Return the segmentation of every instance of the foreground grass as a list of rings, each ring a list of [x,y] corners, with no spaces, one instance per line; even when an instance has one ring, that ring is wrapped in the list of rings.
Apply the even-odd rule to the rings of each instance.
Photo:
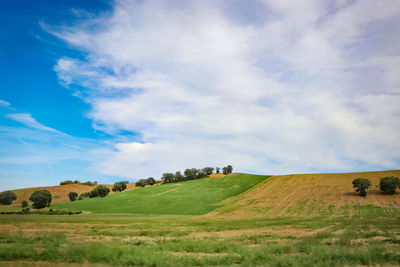
[[[58,203],[51,206],[57,209],[62,209],[80,211],[89,211],[93,213],[124,213],[147,214],[162,214],[195,215],[204,214],[221,206],[221,201],[244,192],[267,178],[267,176],[244,174],[233,174],[224,178],[216,179],[208,178],[184,182],[180,183],[166,184],[129,191],[111,195],[104,198],[85,199],[81,201]]]
[[[310,218],[292,217],[245,219],[215,219],[196,216],[151,216],[141,217],[130,215],[92,214],[88,215],[58,216],[28,215],[30,216],[4,215],[0,216],[0,259],[4,265],[14,265],[21,262],[28,264],[34,261],[40,261],[51,265],[55,263],[84,263],[120,266],[205,266],[209,265],[230,266],[234,265],[249,266],[323,266],[400,264],[400,213],[396,210],[375,214],[376,208],[371,206],[359,206],[359,214],[346,216],[319,216]]]

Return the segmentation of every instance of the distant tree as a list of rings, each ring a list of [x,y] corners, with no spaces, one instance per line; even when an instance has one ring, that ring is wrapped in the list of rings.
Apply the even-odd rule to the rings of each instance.
[[[127,187],[127,184],[124,182],[116,182],[113,187],[112,190],[114,192],[120,192],[124,191]]]
[[[135,183],[136,188],[137,187],[145,187],[146,185],[146,181],[143,179],[141,179],[139,180]]]
[[[104,197],[108,195],[110,191],[106,186],[102,185],[98,185],[97,187],[93,189],[90,193],[90,198],[97,197]]]
[[[165,173],[161,176],[163,177],[161,178],[164,182],[165,183],[169,183],[176,182],[176,181],[175,177],[173,173]]]
[[[213,172],[214,168],[210,167],[205,167],[204,169],[203,167],[203,172],[207,174],[205,175],[211,175]]]
[[[177,171],[175,174],[175,180],[179,182],[181,181],[185,181],[186,179],[184,175],[182,175],[180,171]]]
[[[74,182],[71,180],[68,180],[60,182],[60,186],[61,185],[73,184]]]
[[[197,179],[199,179],[207,177],[207,174],[204,169],[200,170],[201,169],[197,170]]]
[[[156,180],[152,177],[150,177],[146,179],[146,184],[150,185],[154,185],[156,182]]]
[[[21,202],[21,207],[23,208],[27,208],[28,206],[28,202],[25,200]]]
[[[79,180],[75,180],[74,182],[75,184],[79,184],[81,182]]]
[[[71,201],[75,201],[77,199],[78,195],[78,193],[76,192],[70,192],[68,195],[68,196],[70,200]]]
[[[198,170],[196,168],[192,168],[190,169],[186,169],[184,172],[184,173],[186,180],[192,180],[198,178]]]
[[[218,167],[216,167],[216,173],[219,174],[220,172],[220,168]]]
[[[372,185],[370,181],[370,180],[363,178],[358,178],[354,180],[353,181],[353,188],[355,188],[356,192],[358,192],[360,196],[365,196],[367,195],[367,191],[366,190]]]
[[[389,177],[385,177],[380,180],[380,190],[383,192],[390,194],[395,194],[396,192],[396,188],[399,187],[400,189],[400,179],[396,177],[391,176]]]
[[[1,193],[0,194],[0,203],[4,205],[8,205],[12,203],[12,201],[18,199],[13,191],[5,191]]]
[[[225,168],[227,168],[227,172],[230,173],[232,173],[233,169],[234,168],[230,165],[229,165]]]
[[[30,196],[29,200],[33,202],[33,208],[38,209],[44,208],[45,207],[49,207],[52,200],[52,196],[50,192],[47,190],[37,190]]]
[[[96,181],[90,182],[92,181],[88,181],[81,184],[86,185],[93,186],[97,185],[98,182]]]
[[[223,167],[222,170],[223,174],[228,174],[228,171],[227,167]]]

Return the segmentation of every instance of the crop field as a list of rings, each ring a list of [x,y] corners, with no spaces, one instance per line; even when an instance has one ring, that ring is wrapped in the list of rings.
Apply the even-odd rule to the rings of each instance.
[[[124,213],[147,214],[166,214],[195,215],[204,214],[222,205],[219,203],[223,200],[241,193],[252,187],[267,178],[268,176],[241,174],[232,174],[224,178],[216,179],[208,178],[184,182],[159,185],[143,188],[139,190],[133,190],[111,195],[104,199],[99,198],[85,199],[80,201],[59,203],[54,205],[55,208],[79,211],[88,211],[94,213]]]
[[[388,172],[358,174],[294,175],[273,177],[239,174],[213,179],[204,179],[172,184],[153,186],[111,195],[104,198],[89,199],[75,202],[57,203],[51,206],[56,209],[81,209],[87,213],[76,215],[0,215],[0,266],[396,266],[400,265],[400,223],[399,194],[391,195],[378,194],[376,186],[380,176],[388,176]],[[350,180],[359,176],[368,178],[374,183],[366,198],[355,196]],[[298,202],[305,199],[322,202],[315,208]],[[392,175],[398,175],[399,171],[394,171]],[[107,203],[114,203],[109,208]],[[281,179],[281,186],[277,183]]]

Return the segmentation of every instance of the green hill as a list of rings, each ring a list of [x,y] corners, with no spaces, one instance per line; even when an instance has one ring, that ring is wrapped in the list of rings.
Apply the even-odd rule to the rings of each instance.
[[[244,174],[234,174],[218,179],[208,178],[178,183],[166,184],[138,189],[111,195],[104,198],[95,198],[72,202],[57,203],[51,206],[57,209],[64,209],[78,211],[88,211],[94,213],[120,213],[143,214],[166,214],[189,215],[198,215],[207,213],[221,206],[221,201],[244,192],[267,178],[267,176]]]

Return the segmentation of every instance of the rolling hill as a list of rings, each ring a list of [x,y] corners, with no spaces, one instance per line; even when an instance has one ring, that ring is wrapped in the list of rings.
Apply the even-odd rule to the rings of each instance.
[[[244,192],[267,178],[267,176],[244,174],[232,174],[225,177],[217,178],[207,178],[177,183],[166,184],[133,190],[110,195],[104,198],[94,198],[71,202],[56,203],[52,206],[58,209],[63,209],[81,211],[88,211],[94,213],[120,213],[143,214],[165,214],[188,215],[195,215],[204,214],[213,210],[221,206],[221,201]]]
[[[379,208],[384,209],[389,213],[391,210],[400,208],[400,194],[388,195],[381,193],[379,189],[379,181],[381,177],[392,176],[400,177],[400,170],[394,170],[392,171],[364,172],[358,173],[338,173],[316,174],[300,174],[272,176],[244,194],[228,199],[224,202],[222,207],[208,214],[208,216],[224,216],[242,218],[250,217],[273,216],[308,216],[338,214],[355,214],[365,207],[374,209],[372,212],[378,212]],[[352,181],[359,177],[367,178],[372,182],[371,186],[366,197],[361,197],[356,194],[352,185]]]

